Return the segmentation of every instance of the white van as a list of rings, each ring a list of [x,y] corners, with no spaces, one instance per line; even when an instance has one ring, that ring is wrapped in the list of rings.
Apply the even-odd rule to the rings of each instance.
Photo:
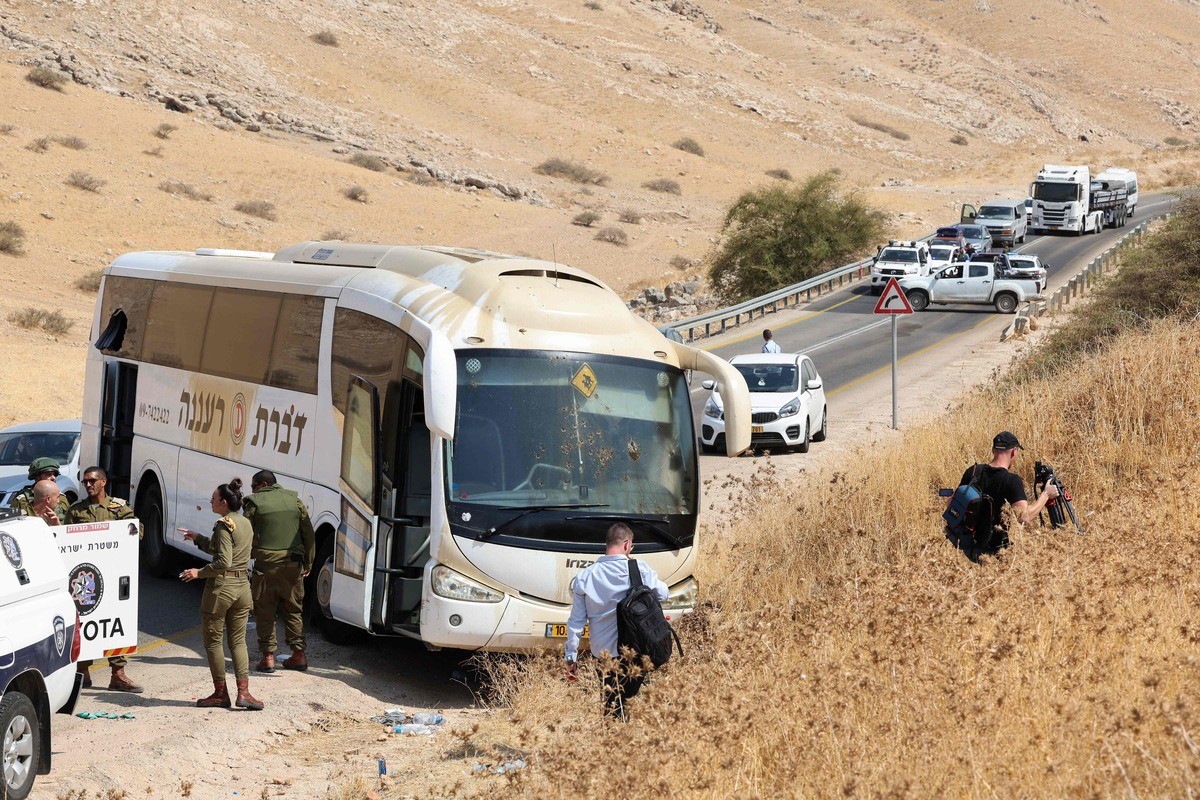
[[[41,519],[16,516],[0,511],[0,706],[0,758],[2,762],[0,796],[12,800],[24,800],[30,793],[37,775],[51,771],[51,721],[53,712],[72,714],[81,684],[75,665],[81,645],[77,607],[68,588],[68,574],[54,534]]]

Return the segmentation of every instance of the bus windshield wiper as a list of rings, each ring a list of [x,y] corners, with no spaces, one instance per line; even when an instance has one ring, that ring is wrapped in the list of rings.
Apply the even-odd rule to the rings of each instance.
[[[682,548],[683,541],[672,533],[666,528],[656,524],[656,520],[650,520],[639,516],[618,514],[587,514],[585,515],[574,515],[568,516],[564,519],[571,520],[583,519],[588,520],[610,520],[616,522],[623,522],[643,525],[659,538],[677,549]]]
[[[534,513],[550,510],[556,510],[606,507],[610,504],[602,503],[589,504],[577,503],[566,503],[531,506],[508,506],[497,509],[502,511],[517,510],[522,512],[480,533],[479,540],[487,539],[503,530],[519,520]]]

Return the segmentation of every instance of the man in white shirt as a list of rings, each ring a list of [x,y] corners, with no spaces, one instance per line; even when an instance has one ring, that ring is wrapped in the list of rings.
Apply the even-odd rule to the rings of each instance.
[[[773,341],[773,335],[771,329],[767,329],[762,332],[764,343],[761,352],[765,354],[776,354],[781,352],[781,349],[779,345]]]
[[[578,649],[585,625],[589,624],[589,649],[594,656],[611,655],[619,658],[617,606],[630,590],[628,561],[633,547],[633,531],[624,523],[616,523],[608,529],[606,537],[606,554],[576,576],[573,586],[573,603],[568,625],[565,657],[569,677],[575,676]],[[629,664],[623,659],[618,673],[605,675],[605,712],[624,718],[624,701],[639,692],[645,676],[639,673],[636,677],[626,674]],[[643,584],[652,590],[662,603],[669,598],[669,589],[646,563],[637,561]]]

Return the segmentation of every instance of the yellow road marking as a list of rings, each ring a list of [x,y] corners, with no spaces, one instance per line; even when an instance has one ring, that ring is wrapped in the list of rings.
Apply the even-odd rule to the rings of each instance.
[[[807,320],[858,299],[859,295],[854,295],[827,308],[816,311],[806,313],[799,318],[779,325],[770,329],[774,331],[781,330]],[[731,339],[719,341],[701,348],[707,352],[720,347],[737,344],[762,335],[759,331]]]
[[[950,340],[974,330],[993,320],[994,316],[988,315],[982,320],[969,328],[941,339],[927,346],[902,357],[898,359],[898,364],[903,363],[934,348],[944,344]],[[825,397],[830,397],[855,386],[867,380],[890,370],[892,364],[888,364],[849,382],[827,393]]]
[[[201,626],[195,626],[164,638],[156,639],[143,646],[139,646],[137,651],[129,657],[137,657],[149,651],[165,645],[177,642],[181,640],[200,633],[201,631]],[[108,663],[106,659],[100,659],[93,662],[93,666],[104,666]]]

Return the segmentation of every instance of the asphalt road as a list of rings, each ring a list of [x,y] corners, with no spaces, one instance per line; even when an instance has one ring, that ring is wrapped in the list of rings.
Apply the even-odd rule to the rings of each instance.
[[[762,343],[761,328],[770,327],[783,352],[809,353],[820,372],[829,397],[891,368],[891,323],[889,318],[872,314],[878,298],[871,293],[869,283],[864,281],[816,300],[798,312],[766,317],[745,332],[734,332],[702,342],[702,348],[725,358],[740,354],[760,352]],[[1172,195],[1142,195],[1135,216],[1124,229],[1109,229],[1080,237],[1067,234],[1032,236],[1016,250],[1038,255],[1047,269],[1050,292],[1067,280],[1094,256],[1130,230],[1130,226],[1166,212],[1174,200]],[[953,337],[991,322],[1002,328],[1010,317],[996,312],[992,306],[930,306],[926,311],[901,317],[898,323],[897,346],[899,360],[931,349]],[[692,387],[693,412],[698,426],[708,391],[701,388],[697,380]]]

